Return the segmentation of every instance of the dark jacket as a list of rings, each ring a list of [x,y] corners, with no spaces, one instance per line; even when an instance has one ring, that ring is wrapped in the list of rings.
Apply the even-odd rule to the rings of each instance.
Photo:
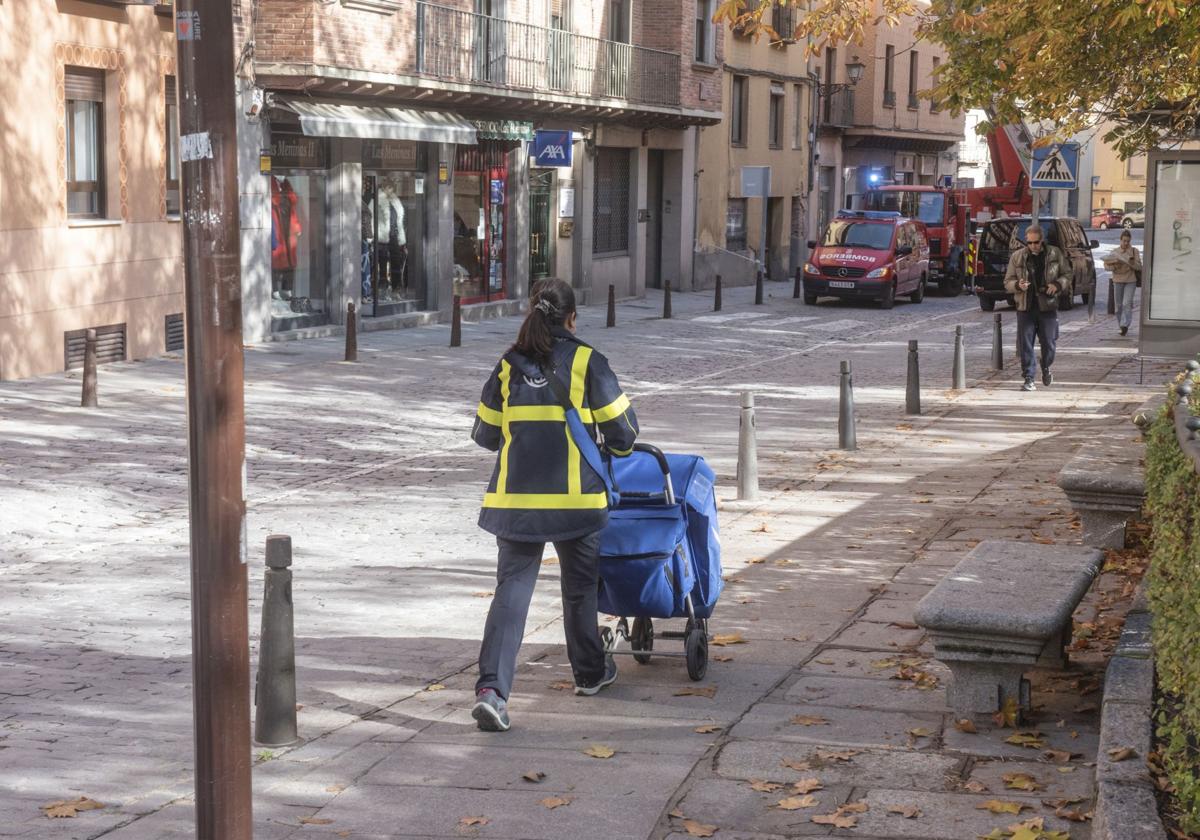
[[[572,539],[597,531],[606,525],[608,500],[603,481],[581,456],[566,427],[563,408],[536,363],[511,350],[502,357],[484,387],[471,437],[480,445],[499,454],[484,500],[478,523],[483,529],[506,539],[535,542]],[[556,330],[552,362],[554,371],[569,391],[573,404],[592,433],[599,432],[608,450],[618,456],[630,454],[638,432],[636,417],[605,357],[565,330]]]
[[[1045,245],[1045,267],[1043,283],[1037,289],[1039,311],[1057,311],[1059,298],[1057,294],[1051,295],[1045,294],[1045,285],[1052,283],[1056,285],[1060,294],[1071,294],[1072,274],[1070,263],[1062,251],[1055,246]],[[1013,295],[1018,311],[1028,311],[1027,293],[1032,289],[1021,290],[1018,285],[1020,280],[1032,280],[1025,264],[1030,253],[1028,247],[1023,247],[1011,255],[1004,280],[1005,290]]]

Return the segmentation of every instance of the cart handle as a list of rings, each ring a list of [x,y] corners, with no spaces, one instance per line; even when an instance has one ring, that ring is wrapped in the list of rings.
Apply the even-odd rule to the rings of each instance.
[[[658,448],[646,443],[635,443],[633,447],[633,451],[643,452],[650,455],[655,458],[662,472],[664,479],[664,488],[666,499],[668,504],[675,504],[675,496],[671,476],[669,464],[663,452]]]

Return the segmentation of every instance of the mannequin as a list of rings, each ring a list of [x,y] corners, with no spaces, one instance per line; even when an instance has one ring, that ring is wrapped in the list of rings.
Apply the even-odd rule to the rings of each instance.
[[[400,196],[400,187],[397,179],[392,175],[381,181],[377,196],[375,223],[376,246],[381,276],[381,286],[386,284],[390,291],[407,285],[406,271],[407,245],[405,226],[405,212]]]
[[[299,210],[300,199],[285,176],[282,180],[272,175],[271,181],[272,243],[272,270],[277,279],[275,291],[292,291],[294,286],[294,272],[298,262],[298,247],[303,231]]]

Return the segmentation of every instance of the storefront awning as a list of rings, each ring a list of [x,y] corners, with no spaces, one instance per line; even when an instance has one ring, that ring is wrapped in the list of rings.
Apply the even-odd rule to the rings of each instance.
[[[451,113],[422,111],[388,107],[365,107],[314,101],[290,99],[281,104],[298,115],[302,132],[310,136],[421,141],[473,145],[477,143],[477,129],[473,124]]]

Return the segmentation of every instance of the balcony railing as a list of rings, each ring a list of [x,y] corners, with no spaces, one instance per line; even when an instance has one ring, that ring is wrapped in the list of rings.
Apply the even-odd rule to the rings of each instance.
[[[823,124],[834,127],[852,127],[854,123],[854,90],[845,88],[824,93],[821,98],[821,118]]]
[[[680,91],[680,58],[678,54],[600,39],[423,2],[417,2],[417,73],[434,78],[495,87],[605,99],[617,99],[645,105],[678,106]]]

